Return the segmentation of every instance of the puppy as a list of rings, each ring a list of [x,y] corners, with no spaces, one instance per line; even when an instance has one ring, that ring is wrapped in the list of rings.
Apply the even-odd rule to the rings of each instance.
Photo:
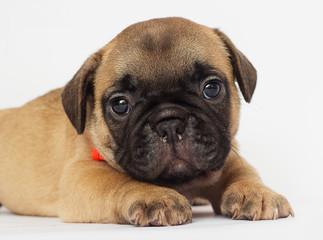
[[[257,173],[239,154],[235,136],[238,130],[240,101],[236,82],[246,102],[250,102],[256,85],[257,75],[253,66],[224,33],[181,18],[163,18],[134,24],[123,31],[103,48],[89,57],[73,78],[64,88],[54,90],[18,108],[0,111],[0,202],[15,213],[24,215],[57,216],[66,222],[119,223],[135,224],[139,226],[158,225],[177,225],[193,221],[189,202],[196,198],[206,199],[211,203],[215,213],[238,219],[274,219],[294,215],[291,207],[285,198],[264,185]],[[102,160],[94,161],[91,156],[92,150]]]

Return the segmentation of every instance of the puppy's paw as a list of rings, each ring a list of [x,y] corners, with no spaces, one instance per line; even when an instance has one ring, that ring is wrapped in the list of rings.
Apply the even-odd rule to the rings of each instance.
[[[128,210],[128,218],[132,224],[139,226],[157,226],[178,225],[187,223],[192,221],[192,212],[189,201],[186,198],[175,191],[170,189],[157,190],[159,191],[148,192],[140,197],[139,199],[135,199],[130,206]]]
[[[247,220],[276,219],[290,216],[294,216],[293,210],[287,200],[284,196],[278,194],[269,188],[261,184],[252,183],[246,182],[238,182],[229,186],[224,193],[222,197],[221,210],[222,214],[226,216],[232,217],[232,219],[249,219]]]

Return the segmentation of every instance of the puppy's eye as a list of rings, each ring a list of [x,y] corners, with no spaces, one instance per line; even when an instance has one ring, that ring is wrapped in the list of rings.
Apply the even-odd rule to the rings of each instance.
[[[111,104],[112,109],[116,114],[120,115],[124,115],[130,112],[130,106],[127,100],[120,98],[118,98],[113,100],[112,99]]]
[[[209,82],[204,86],[203,93],[204,98],[209,100],[210,99],[214,99],[218,97],[221,89],[221,87],[219,83],[215,81],[211,82]]]

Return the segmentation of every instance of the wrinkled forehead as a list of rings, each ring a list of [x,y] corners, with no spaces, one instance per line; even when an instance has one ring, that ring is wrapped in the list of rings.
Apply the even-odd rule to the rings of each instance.
[[[223,43],[213,30],[189,21],[156,20],[133,25],[126,29],[117,36],[114,41],[114,46],[109,54],[109,58],[113,60],[113,67],[116,74],[116,79],[121,79],[125,76],[131,76],[144,82],[153,85],[174,83],[188,73],[193,73],[197,63],[201,63],[209,66],[221,72],[229,79],[232,71],[227,51]]]

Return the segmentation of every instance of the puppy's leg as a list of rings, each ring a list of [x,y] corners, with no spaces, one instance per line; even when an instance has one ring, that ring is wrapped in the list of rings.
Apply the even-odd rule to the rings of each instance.
[[[60,198],[59,215],[65,222],[88,222],[111,223],[131,223],[139,226],[156,225],[174,225],[186,223],[191,221],[192,215],[190,205],[187,199],[174,190],[157,186],[142,182],[137,181],[125,174],[117,172],[110,167],[106,163],[91,161],[76,161],[65,168],[60,185]]]
[[[231,151],[223,169],[222,175],[219,181],[214,186],[203,191],[205,195],[209,198],[216,213],[231,217],[234,219],[247,219],[251,220],[270,219],[275,219],[283,217],[287,217],[294,214],[290,205],[285,197],[276,193],[276,192],[263,184],[255,169],[236,153]]]

